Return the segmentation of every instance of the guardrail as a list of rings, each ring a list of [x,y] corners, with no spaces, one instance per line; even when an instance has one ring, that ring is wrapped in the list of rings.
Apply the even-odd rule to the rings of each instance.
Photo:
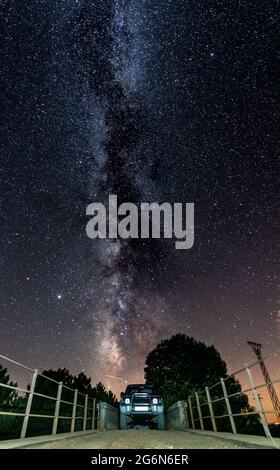
[[[119,429],[119,408],[116,407],[109,404],[105,402],[99,402],[98,407],[99,424],[98,426],[100,430],[111,429]]]
[[[97,422],[98,418],[97,413],[96,398],[89,397],[88,394],[81,393],[77,390],[63,384],[63,382],[59,382],[51,378],[39,373],[37,369],[33,369],[24,365],[5,356],[0,355],[0,359],[26,370],[32,374],[31,384],[26,388],[5,384],[0,382],[0,389],[5,389],[12,390],[17,393],[25,394],[25,408],[24,412],[10,411],[3,411],[4,407],[0,405],[0,416],[11,416],[23,418],[20,435],[20,439],[24,439],[27,435],[29,423],[31,418],[36,418],[52,420],[52,428],[51,435],[57,435],[59,420],[65,420],[69,421],[69,431],[66,431],[72,433],[76,431],[77,423],[80,419],[81,424],[79,431],[94,430],[97,426]],[[44,414],[31,411],[36,397],[46,400],[54,404],[54,413],[50,414]],[[36,387],[39,378],[43,379],[56,386],[56,395],[52,396],[36,391]],[[62,406],[67,410],[62,416],[61,412]],[[62,399],[65,392],[68,399]]]
[[[217,382],[195,392],[186,399],[187,406],[183,403],[182,407],[177,409],[170,407],[170,415],[172,419],[184,421],[186,413],[186,427],[195,430],[211,430],[219,433],[219,422],[227,420],[229,430],[234,434],[238,433],[239,419],[256,416],[265,436],[272,441],[274,445],[278,447],[271,433],[267,417],[272,415],[279,419],[279,410],[275,408],[264,410],[259,393],[260,390],[264,390],[269,398],[267,383],[256,384],[252,369],[261,364],[258,360],[249,365],[245,364],[243,368],[221,379]],[[96,399],[51,378],[39,373],[37,369],[33,369],[0,354],[0,359],[23,369],[32,374],[30,386],[25,388],[0,382],[0,390],[5,389],[24,394],[23,407],[23,412],[13,411],[3,411],[4,406],[0,404],[0,416],[12,416],[22,418],[20,433],[20,438],[24,439],[27,435],[31,419],[36,418],[52,420],[51,432],[48,434],[57,435],[60,420],[67,420],[69,424],[67,433],[97,429],[98,411]],[[244,409],[237,413],[234,409],[235,405],[234,401],[245,394],[251,394],[256,407],[249,410]],[[54,384],[56,388],[54,396],[43,392],[37,387],[39,379]],[[53,413],[39,413],[45,406],[40,407],[34,402],[36,398],[53,403],[54,407]],[[279,356],[280,349],[263,359],[266,361]],[[244,380],[236,381],[243,373],[247,379],[249,385],[244,387]],[[280,378],[269,382],[274,385],[280,384]],[[61,414],[66,408],[68,406],[68,411]]]
[[[183,401],[179,401],[165,409],[165,423],[166,429],[173,429],[184,430],[189,428],[187,411],[186,408],[187,404]]]
[[[238,418],[243,418],[253,416],[257,416],[263,430],[264,435],[273,442],[274,446],[278,448],[278,446],[271,434],[267,416],[274,415],[279,422],[279,409],[275,409],[272,402],[272,409],[264,410],[259,393],[260,390],[264,390],[267,395],[267,399],[269,398],[267,386],[267,382],[256,385],[252,370],[255,367],[261,365],[258,360],[251,364],[244,364],[244,367],[236,372],[231,374],[208,387],[202,390],[198,390],[188,397],[187,403],[189,427],[194,430],[197,429],[204,431],[206,422],[208,429],[212,426],[212,431],[219,432],[219,421],[227,419],[230,431],[234,434],[238,433],[237,424],[238,426]],[[250,411],[243,410],[238,413],[234,412],[232,405],[237,398],[244,394],[251,394],[255,404],[254,408]],[[232,381],[244,373],[248,381],[248,386],[243,389],[239,379],[237,383]],[[280,348],[276,351],[263,359],[266,360],[279,356]],[[280,384],[280,379],[270,381],[271,384]],[[231,393],[230,389],[235,388],[240,388],[240,390]],[[224,408],[223,413],[217,413],[218,408]]]

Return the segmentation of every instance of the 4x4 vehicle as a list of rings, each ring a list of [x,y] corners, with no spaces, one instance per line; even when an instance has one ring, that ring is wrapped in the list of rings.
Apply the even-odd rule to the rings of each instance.
[[[143,424],[147,424],[151,427],[156,428],[160,430],[164,430],[164,408],[162,399],[155,389],[153,385],[139,384],[132,384],[127,386],[126,391],[121,393],[120,410],[120,429],[127,429],[130,425]]]

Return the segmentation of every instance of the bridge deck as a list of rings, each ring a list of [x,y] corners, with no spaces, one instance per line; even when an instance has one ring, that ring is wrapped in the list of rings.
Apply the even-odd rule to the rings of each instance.
[[[50,437],[31,438],[25,439],[24,443],[19,441],[1,441],[0,448],[13,448],[23,446],[26,448],[76,449],[180,449],[213,449],[217,448],[224,449],[228,449],[255,448],[259,446],[268,448],[272,447],[266,438],[259,436],[245,436],[240,435],[236,437],[236,442],[228,439],[227,433],[221,433],[217,437],[210,433],[206,433],[202,434],[194,432],[170,430],[161,432],[160,431],[131,429],[126,431],[113,430],[89,432],[73,435],[69,435]]]

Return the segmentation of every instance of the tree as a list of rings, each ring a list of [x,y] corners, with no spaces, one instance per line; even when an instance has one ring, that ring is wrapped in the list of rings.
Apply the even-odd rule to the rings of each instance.
[[[24,413],[26,408],[26,401],[25,397],[19,396],[17,391],[6,387],[0,387],[0,411],[12,413]],[[18,437],[22,424],[22,419],[20,416],[2,415],[0,413],[0,439],[7,438],[13,439]],[[10,381],[10,377],[7,371],[7,368],[4,368],[0,363],[0,384],[7,385],[13,387],[17,387],[17,383]]]
[[[235,378],[227,376],[227,368],[219,353],[214,346],[206,346],[205,344],[183,334],[177,334],[168,339],[161,341],[154,350],[149,353],[146,360],[145,375],[146,383],[154,384],[163,397],[166,407],[180,400],[185,400],[196,391],[201,397],[201,402],[206,402],[205,387],[210,386],[219,382],[221,378],[227,378],[226,383],[228,394],[233,394],[241,391],[241,387],[239,383]],[[238,414],[242,412],[249,412],[253,410],[249,403],[247,395],[241,393],[236,396],[231,398],[230,401],[233,413]],[[259,428],[257,416],[252,415],[246,415],[236,418],[239,433],[251,426]],[[224,400],[214,404],[214,414],[218,416],[227,414],[226,406]],[[211,396],[212,400],[223,397],[222,387],[219,385],[211,390]],[[230,430],[229,418],[223,418],[219,420],[219,430]],[[206,428],[210,428],[211,424],[210,420],[206,421]],[[208,411],[205,415],[210,415]]]
[[[226,375],[226,365],[217,350],[212,346],[208,347],[203,343],[197,341],[193,338],[182,334],[178,334],[168,339],[160,342],[156,348],[148,354],[146,361],[145,376],[147,383],[153,383],[169,402],[169,392],[176,399],[180,399],[185,398],[193,392],[218,381]]]
[[[99,401],[104,401],[114,405],[118,403],[115,395],[111,391],[107,391],[103,384],[99,383],[94,388],[91,383],[91,378],[86,376],[85,372],[81,372],[76,376],[71,374],[67,368],[60,368],[56,370],[49,369],[42,372],[42,375],[38,376],[36,383],[35,391],[51,397],[56,397],[58,386],[57,382],[62,382],[64,385],[73,390],[63,389],[63,399],[67,401],[73,401],[73,393],[76,388],[80,394],[88,394],[91,398],[95,397]],[[78,400],[83,403],[84,398],[79,395]],[[47,377],[53,380],[48,380]]]
[[[61,400],[59,414],[65,418],[59,418],[58,428],[59,432],[68,432],[71,423],[70,418],[72,415],[73,410],[74,390],[78,389],[77,402],[75,430],[82,430],[84,414],[85,396],[87,394],[89,398],[87,415],[89,424],[92,417],[92,398],[96,397],[97,401],[104,401],[113,405],[117,405],[117,400],[111,391],[107,391],[103,384],[99,383],[94,388],[91,384],[91,378],[86,376],[85,372],[81,372],[77,375],[72,375],[67,368],[60,368],[56,370],[51,369],[45,370],[38,376],[36,381],[35,392],[44,396],[34,394],[31,413],[53,416],[55,408],[55,400],[46,398],[46,396],[56,398],[58,390],[58,382],[62,382],[66,387],[62,388]],[[30,435],[42,434],[51,432],[52,420],[48,418],[43,418],[34,420],[29,423],[29,431]]]
[[[0,387],[0,406],[3,407],[7,407],[11,406],[17,397],[17,393],[15,390],[8,388],[4,387]],[[4,368],[0,363],[0,383],[10,386],[17,387],[17,383],[10,381],[10,377],[8,373],[7,372],[7,368]]]
[[[113,406],[117,406],[118,402],[116,397],[111,390],[107,391],[104,385],[100,382],[93,388],[93,389],[92,393],[95,398],[96,396],[97,401],[106,402],[112,405]]]

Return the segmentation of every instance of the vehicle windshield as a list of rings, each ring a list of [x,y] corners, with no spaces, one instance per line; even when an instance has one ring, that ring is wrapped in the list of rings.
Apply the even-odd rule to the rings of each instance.
[[[125,395],[131,395],[135,393],[148,393],[152,395],[153,395],[157,394],[153,386],[151,385],[128,385],[126,389]]]

